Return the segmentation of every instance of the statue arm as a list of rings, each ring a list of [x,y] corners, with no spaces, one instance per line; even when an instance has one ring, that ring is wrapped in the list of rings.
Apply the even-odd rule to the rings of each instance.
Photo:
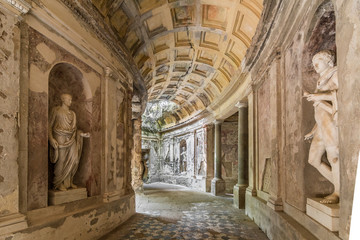
[[[313,138],[315,133],[317,129],[317,124],[315,124],[313,128],[309,133],[305,135],[304,140],[309,140]]]
[[[333,101],[333,94],[330,92],[325,92],[321,93],[317,93],[304,95],[307,99],[309,101]]]

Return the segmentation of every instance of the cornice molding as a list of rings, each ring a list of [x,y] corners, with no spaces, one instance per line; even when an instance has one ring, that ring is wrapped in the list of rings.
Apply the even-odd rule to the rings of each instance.
[[[221,124],[225,121],[221,119],[216,119],[218,120],[214,120],[213,123],[216,125]]]
[[[240,109],[241,108],[247,108],[248,106],[248,104],[244,102],[237,102],[235,105],[236,107]]]
[[[9,6],[11,6],[13,10],[16,10],[17,14],[26,14],[31,9],[31,5],[25,1],[23,0],[0,0],[0,2],[4,3]]]
[[[120,61],[133,77],[134,79],[134,84],[140,87],[144,95],[147,94],[145,85],[142,76],[140,72],[137,68],[135,63],[131,55],[128,51],[123,43],[117,38],[113,32],[104,25],[102,25],[95,19],[102,19],[92,8],[92,6],[84,4],[85,5],[80,5],[77,1],[65,0],[60,0],[63,4],[69,8],[72,12],[74,14],[94,32],[97,37],[107,45],[112,52]],[[88,17],[92,15],[94,17]]]

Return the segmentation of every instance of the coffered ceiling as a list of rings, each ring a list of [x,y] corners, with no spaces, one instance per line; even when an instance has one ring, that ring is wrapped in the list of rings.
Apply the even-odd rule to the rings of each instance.
[[[165,99],[175,102],[180,107],[173,116],[166,119],[167,124],[184,121],[195,116],[207,108],[227,87],[231,81],[235,81],[234,74],[239,68],[256,29],[262,10],[262,0],[110,0],[92,0],[93,4],[129,51],[142,75],[148,92],[148,100]]]

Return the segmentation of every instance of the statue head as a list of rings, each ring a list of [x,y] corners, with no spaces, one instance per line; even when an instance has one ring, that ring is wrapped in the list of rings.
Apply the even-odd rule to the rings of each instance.
[[[72,96],[69,94],[61,94],[61,97],[60,95],[62,103],[67,106],[70,107],[72,102]]]
[[[316,72],[320,73],[330,67],[330,68],[334,67],[335,59],[334,53],[331,51],[327,50],[323,50],[315,54],[312,59],[312,62],[316,71]]]

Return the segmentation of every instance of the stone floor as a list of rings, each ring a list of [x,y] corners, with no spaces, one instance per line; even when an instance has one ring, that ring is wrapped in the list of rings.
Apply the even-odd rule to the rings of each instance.
[[[232,206],[232,196],[215,197],[207,193],[199,192],[180,186],[160,183],[146,185],[144,193],[136,195],[137,213],[128,221],[113,231],[102,238],[102,240],[136,239],[162,239],[166,240],[177,239],[245,239],[263,240],[268,239],[264,233],[259,229],[257,225],[244,214],[244,210],[239,210]]]

